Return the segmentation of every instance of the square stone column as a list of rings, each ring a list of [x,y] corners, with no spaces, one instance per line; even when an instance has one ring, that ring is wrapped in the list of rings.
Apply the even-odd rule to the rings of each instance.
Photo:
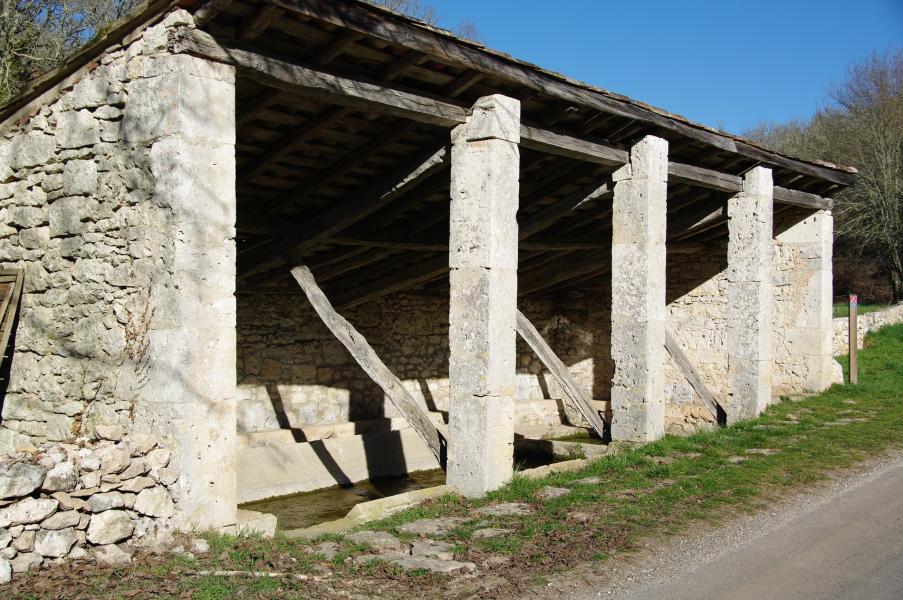
[[[728,379],[727,422],[732,423],[757,416],[770,403],[772,387],[773,211],[773,186],[771,169],[757,166],[745,174],[742,191],[728,200],[729,231],[727,276],[728,293],[726,343],[728,354]]]
[[[450,269],[449,384],[449,440],[447,482],[465,496],[478,496],[501,486],[512,478],[513,468],[518,243],[519,163],[520,102],[498,94],[477,100],[466,123],[452,131],[449,265]]]
[[[611,391],[612,439],[642,442],[654,440],[664,435],[664,402],[666,291],[666,229],[668,144],[666,140],[647,135],[631,148],[629,163],[616,172],[613,206],[612,260],[611,353],[615,368]]]
[[[237,503],[235,458],[237,383],[236,363],[235,132],[235,68],[185,55],[160,54],[135,64],[146,76],[127,83],[128,101],[124,110],[122,129],[125,143],[149,147],[149,164],[154,186],[151,202],[168,210],[167,219],[157,234],[164,249],[157,258],[166,268],[151,284],[152,319],[148,333],[146,374],[134,403],[135,431],[152,431],[159,436],[161,445],[172,449],[172,467],[179,474],[176,501],[183,527],[205,528],[236,523]]]
[[[784,388],[796,391],[815,392],[824,390],[831,386],[834,365],[833,354],[833,217],[830,211],[821,210],[810,214],[801,219],[796,214],[787,228],[776,227],[778,244],[790,254],[793,268],[786,281],[792,300],[782,307],[786,322],[775,323],[776,334],[784,340],[784,349],[789,355],[774,358],[793,364],[792,380],[781,382]]]

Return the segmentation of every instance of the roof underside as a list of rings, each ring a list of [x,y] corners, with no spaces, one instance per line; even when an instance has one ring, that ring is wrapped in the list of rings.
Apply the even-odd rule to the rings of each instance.
[[[854,181],[851,169],[786,157],[645,105],[565,79],[390,12],[353,0],[216,0],[193,8],[201,29],[220,40],[254,52],[341,76],[361,80],[466,107],[482,96],[499,93],[521,100],[523,123],[623,150],[647,134],[669,140],[669,160],[737,176],[760,164],[773,168],[775,185],[825,197]],[[320,215],[366,197],[388,177],[406,171],[449,142],[449,128],[407,120],[377,107],[345,107],[340,99],[276,89],[241,68],[237,72],[237,174],[239,253],[239,291],[296,290],[278,254],[266,252],[285,232],[315,222]],[[416,188],[305,246],[302,256],[338,305],[366,301],[397,289],[424,289],[441,293],[447,284],[448,178],[447,164],[419,183]],[[549,220],[549,206],[568,206],[567,198],[588,196],[616,167],[542,153],[522,147],[519,223],[536,231],[521,241],[519,283],[521,294],[547,293],[596,281],[608,271],[611,234],[611,194],[604,191]],[[686,244],[714,244],[726,236],[725,193],[672,179],[668,193],[669,243],[677,252]]]

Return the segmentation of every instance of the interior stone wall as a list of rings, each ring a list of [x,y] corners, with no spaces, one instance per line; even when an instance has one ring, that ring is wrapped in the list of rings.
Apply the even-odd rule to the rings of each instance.
[[[727,396],[727,353],[725,341],[727,322],[727,256],[726,241],[686,253],[669,252],[667,270],[667,324],[685,353],[709,389],[719,399]],[[714,424],[714,419],[669,354],[666,361],[666,430],[673,433],[685,433]]]
[[[239,393],[238,424],[240,433],[288,427],[399,416],[378,387],[365,374],[314,313],[303,294],[238,295],[238,373]],[[414,398],[430,411],[448,411],[448,299],[429,295],[400,293],[343,312],[345,317],[359,329],[390,369],[401,379]],[[590,309],[600,296],[593,292],[573,293],[561,300],[541,299],[524,302],[520,307],[587,390],[596,390],[598,398],[605,399],[608,379],[599,383],[593,365],[606,361],[608,342],[607,313]],[[526,344],[518,339],[516,392],[518,402],[562,397],[561,391]]]
[[[366,375],[318,319],[303,294],[238,295],[238,426],[241,433],[315,424],[334,423],[399,416],[378,387]],[[345,316],[363,335],[421,405],[430,410],[448,411],[448,302],[445,297],[400,293],[345,311]],[[724,271],[727,251],[723,245],[692,254],[669,254],[668,279],[668,323],[681,340],[686,351],[715,393],[723,394],[727,367],[724,346],[726,303]],[[610,353],[610,286],[605,281],[549,298],[522,300],[520,308],[564,362],[580,385],[596,400],[609,400],[613,365]],[[668,357],[666,394],[668,427],[674,431],[687,431],[712,421],[709,414],[672,360]],[[529,347],[518,339],[516,397],[521,402],[564,397],[561,390]]]

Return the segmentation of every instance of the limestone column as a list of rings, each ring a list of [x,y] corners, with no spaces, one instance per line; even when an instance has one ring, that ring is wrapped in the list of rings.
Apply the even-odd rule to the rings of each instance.
[[[646,136],[631,148],[629,163],[616,172],[612,219],[612,258],[611,353],[615,368],[611,391],[612,439],[642,442],[656,439],[664,435],[664,388],[666,296],[666,226],[668,141],[652,136]]]
[[[452,131],[449,265],[450,271],[449,378],[450,389],[449,416],[448,483],[465,496],[478,496],[501,486],[511,479],[513,473],[516,319],[518,249],[519,158],[520,102],[498,94],[477,100],[468,121]]]
[[[237,501],[235,458],[236,428],[236,316],[235,289],[236,273],[235,224],[235,87],[234,68],[193,57],[160,53],[137,64],[146,77],[133,79],[127,86],[128,98],[121,124],[125,143],[148,148],[148,160],[155,187],[148,202],[165,208],[168,215],[153,241],[162,248],[155,255],[161,270],[151,283],[150,299],[152,318],[148,335],[146,374],[134,403],[135,430],[156,432],[161,444],[172,449],[171,467],[179,474],[176,499],[183,526],[202,528],[236,523]]]
[[[727,276],[728,295],[726,343],[728,354],[728,385],[727,416],[728,423],[754,417],[763,411],[770,401],[772,382],[773,212],[773,186],[771,169],[758,166],[745,174],[742,191],[728,200],[729,231]]]
[[[833,268],[832,264],[833,242],[833,217],[830,211],[822,210],[810,214],[801,220],[796,220],[788,227],[775,236],[781,246],[789,249],[793,256],[793,272],[788,283],[792,291],[793,305],[782,309],[791,312],[790,319],[785,331],[781,332],[791,356],[785,358],[795,363],[796,367],[793,371],[794,381],[783,381],[784,386],[811,392],[821,391],[831,386],[834,365],[833,354]],[[779,327],[785,324],[774,324]]]

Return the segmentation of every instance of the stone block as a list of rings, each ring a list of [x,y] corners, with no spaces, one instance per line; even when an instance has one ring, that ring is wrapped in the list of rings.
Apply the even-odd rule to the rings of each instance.
[[[54,137],[39,131],[32,131],[27,133],[16,136],[11,140],[9,148],[9,156],[10,166],[12,170],[42,165],[51,161],[57,149],[57,143]]]

